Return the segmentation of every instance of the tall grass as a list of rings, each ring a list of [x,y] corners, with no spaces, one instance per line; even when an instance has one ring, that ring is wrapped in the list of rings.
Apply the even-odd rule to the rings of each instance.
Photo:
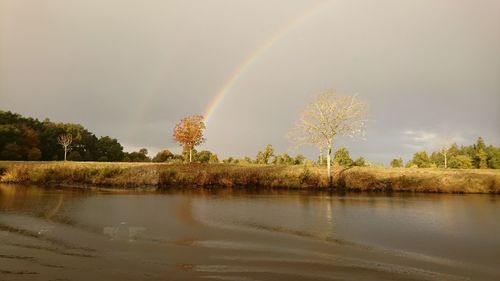
[[[270,188],[309,189],[317,188],[322,189],[329,188],[326,179],[326,171],[324,167],[310,166],[248,165],[216,164],[170,164],[136,163],[66,162],[0,162],[0,182],[7,183],[37,184],[48,185],[139,187],[152,187],[165,188],[173,186],[214,188],[219,187]],[[365,168],[358,167],[349,168],[335,167],[333,189],[349,191],[399,191],[422,192],[473,193],[500,193],[500,171],[496,170],[405,169]]]

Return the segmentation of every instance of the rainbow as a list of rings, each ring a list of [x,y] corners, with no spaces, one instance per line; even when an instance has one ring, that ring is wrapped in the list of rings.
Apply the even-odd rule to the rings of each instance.
[[[211,101],[203,113],[205,124],[208,124],[210,118],[222,102],[225,97],[231,89],[252,65],[256,62],[258,58],[295,27],[301,23],[322,7],[325,2],[326,1],[318,2],[313,6],[275,32],[245,59],[231,74],[226,80],[215,96]]]
[[[222,102],[225,96],[229,93],[231,89],[245,73],[257,60],[257,59],[290,31],[322,7],[326,3],[329,1],[325,0],[316,2],[316,3],[299,16],[294,18],[275,32],[265,41],[247,56],[229,76],[225,79],[223,84],[217,92],[204,111],[203,116],[206,125],[213,114]],[[153,100],[160,92],[159,89],[155,89],[154,87],[148,90],[153,94],[146,96],[138,106],[138,110],[135,111],[132,120],[139,120]],[[136,128],[132,127],[128,132],[128,137],[134,134]],[[162,79],[158,75],[155,80]],[[163,73],[161,70],[157,73]],[[156,84],[152,83],[150,87]]]

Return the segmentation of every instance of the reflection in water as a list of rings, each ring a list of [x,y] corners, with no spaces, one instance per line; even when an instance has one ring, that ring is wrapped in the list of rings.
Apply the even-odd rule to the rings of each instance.
[[[57,203],[52,210],[51,210],[45,214],[45,217],[50,220],[54,215],[58,213],[64,201],[64,193],[60,193],[58,199]]]
[[[105,227],[103,228],[103,232],[104,234],[109,236],[111,240],[127,240],[131,242],[135,241],[142,232],[146,231],[146,227],[128,226],[126,222],[122,222],[118,224],[119,225]]]
[[[416,280],[497,280],[500,272],[497,266],[500,261],[500,222],[500,201],[494,196],[418,195],[402,194],[382,195],[348,194],[339,195],[314,192],[219,190],[170,190],[163,193],[91,191],[76,189],[61,190],[0,185],[0,280],[8,279],[24,280],[35,274],[38,280],[55,280],[63,278],[74,280],[108,280],[112,279],[141,280],[164,280],[166,276],[181,280],[209,279],[222,280]]]
[[[198,222],[195,218],[193,211],[192,201],[192,197],[188,196],[185,196],[181,198],[180,204],[171,206],[178,217],[186,224],[192,225],[194,226],[198,224]]]

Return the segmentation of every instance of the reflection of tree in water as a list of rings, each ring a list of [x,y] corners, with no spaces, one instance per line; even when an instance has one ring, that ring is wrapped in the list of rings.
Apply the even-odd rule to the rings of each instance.
[[[129,226],[126,222],[122,222],[116,226],[104,227],[102,232],[106,235],[110,236],[110,240],[127,241],[132,242],[138,239],[139,235],[147,229],[145,227]]]
[[[0,184],[0,210],[7,209],[28,213],[33,217],[45,219],[37,231],[40,234],[50,233],[55,226],[46,223],[55,222],[67,225],[74,225],[68,218],[61,219],[56,216],[63,208],[67,194],[68,193],[62,192],[55,195],[58,197],[47,196],[47,189],[34,186],[28,186],[8,185]]]
[[[54,207],[46,212],[45,215],[45,217],[49,220],[60,211],[62,204],[63,206],[64,198],[64,194],[62,193],[60,193],[58,199],[58,200]]]
[[[20,186],[8,184],[0,184],[0,209],[13,209],[17,210],[32,209],[33,205],[37,203],[43,199],[44,190],[43,189],[30,186]]]
[[[192,226],[196,226],[200,223],[196,220],[192,204],[192,200],[193,200],[191,196],[182,196],[180,204],[177,205],[174,211],[181,222]]]
[[[179,202],[171,207],[173,212],[178,220],[183,224],[187,225],[191,227],[200,227],[201,223],[197,220],[194,212],[193,203],[193,199],[191,193],[186,195],[182,195]],[[178,245],[186,246],[190,246],[194,244],[198,239],[192,234],[198,232],[190,230],[185,234],[179,233],[179,235],[174,242]],[[200,194],[203,196],[206,194]]]

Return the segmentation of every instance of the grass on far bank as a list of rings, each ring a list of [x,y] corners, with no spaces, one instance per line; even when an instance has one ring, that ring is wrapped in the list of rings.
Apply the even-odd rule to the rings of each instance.
[[[326,177],[326,168],[317,166],[242,165],[226,164],[187,164],[131,163],[75,162],[14,162],[0,161],[0,183],[85,186],[142,187],[246,187],[301,189],[308,189],[312,188],[323,189],[329,188]],[[334,188],[338,190],[355,191],[396,191],[462,193],[500,193],[500,170],[417,169],[356,167],[350,168],[334,167]]]

